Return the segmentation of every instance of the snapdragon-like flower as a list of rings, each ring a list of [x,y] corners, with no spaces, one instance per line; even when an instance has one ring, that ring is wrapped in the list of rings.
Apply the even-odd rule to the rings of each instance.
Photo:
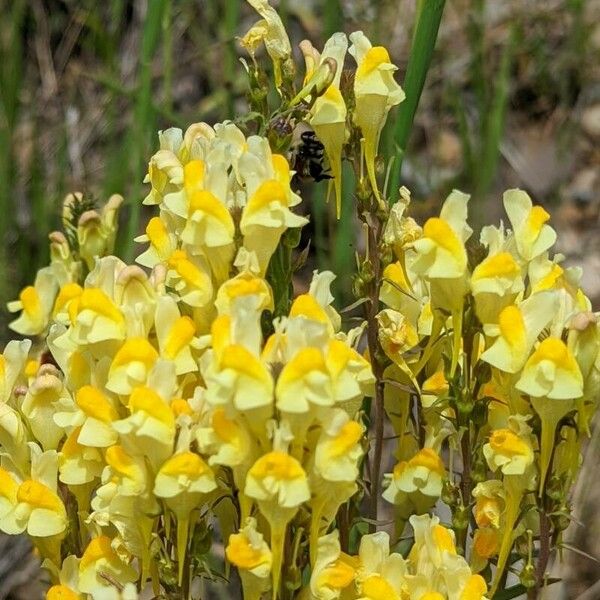
[[[388,487],[383,493],[383,498],[392,503],[401,505],[408,501],[414,505],[419,514],[427,510],[437,501],[441,494],[443,482],[446,477],[444,464],[436,451],[431,448],[423,448],[414,456],[410,460],[401,462],[396,465],[392,474],[388,476]]]
[[[199,455],[189,451],[184,451],[175,454],[162,465],[157,474],[154,485],[154,494],[158,497],[163,499],[176,516],[177,522],[177,553],[179,572],[179,583],[181,584],[184,570],[190,524],[190,514],[208,493],[216,489],[217,485],[212,471]]]
[[[543,490],[553,447],[556,430],[559,422],[575,405],[575,400],[583,396],[583,377],[575,358],[563,341],[556,338],[549,337],[542,341],[526,363],[516,387],[530,396],[532,405],[541,418],[542,426],[540,448],[540,494]]]
[[[275,9],[270,6],[268,0],[248,0],[248,3],[263,17],[246,34],[242,39],[242,43],[253,57],[259,43],[264,43],[266,50],[273,62],[275,77],[275,83],[277,88],[281,87],[283,76],[282,70],[289,70],[294,67],[291,58],[291,45],[286,31],[280,18]]]
[[[272,557],[270,549],[263,536],[257,529],[256,519],[249,517],[238,533],[230,535],[225,552],[228,561],[237,567],[241,577],[244,591],[244,598],[251,600],[260,600],[263,592],[267,590],[270,584]]]
[[[499,313],[498,322],[497,337],[493,344],[482,353],[481,359],[495,367],[508,373],[517,373],[524,365],[529,357],[532,348],[540,333],[552,319],[556,305],[556,298],[552,293],[546,292],[531,296],[520,303],[508,305]]]
[[[19,299],[8,303],[8,311],[13,312],[21,311],[20,317],[10,323],[11,329],[22,335],[35,335],[42,334],[47,327],[58,289],[58,284],[51,268],[47,267],[38,271],[34,285],[25,287],[19,294]]]
[[[357,69],[354,82],[354,94],[356,103],[353,115],[354,122],[360,129],[365,141],[365,160],[370,183],[376,197],[381,203],[381,198],[375,175],[375,161],[381,133],[390,109],[404,100],[405,96],[404,92],[394,79],[393,75],[397,68],[391,61],[388,51],[382,46],[373,46],[369,40],[362,31],[352,33],[349,37],[352,44],[349,51],[357,63]]]
[[[358,563],[357,559],[341,552],[339,540],[339,532],[335,530],[331,533],[319,538],[316,559],[311,575],[310,588],[313,597],[318,600],[337,600],[345,592],[351,593],[353,585],[357,572]]]
[[[374,534],[365,535],[361,539],[359,550],[359,564],[356,576],[356,581],[358,592],[358,597],[364,600],[376,600],[380,598],[401,598],[409,593],[408,570],[406,560],[399,554],[389,552],[389,535],[384,532],[378,532]]]
[[[323,145],[329,162],[334,181],[337,217],[339,218],[341,213],[341,202],[342,152],[346,137],[346,122],[347,108],[340,89],[340,82],[343,68],[344,60],[348,46],[346,35],[342,33],[335,33],[329,39],[324,46],[322,54],[315,57],[315,52],[310,42],[304,41],[301,45],[307,64],[307,78],[310,85],[309,67],[311,61],[318,61],[320,65],[315,65],[316,70],[327,61],[334,59],[336,68],[332,83],[315,100],[310,113],[309,122]]]
[[[137,580],[138,574],[134,568],[122,560],[113,547],[110,538],[106,536],[98,536],[91,540],[84,552],[79,563],[79,589],[82,593],[89,594],[94,598],[102,598],[120,600],[119,590],[110,583],[111,579],[121,584],[131,583]]]
[[[544,252],[553,245],[556,239],[556,233],[550,226],[546,224],[551,216],[540,206],[534,206],[529,196],[521,190],[513,189],[505,192],[503,197],[504,207],[512,227],[518,252],[525,261],[530,261]]]
[[[274,594],[278,594],[281,573],[283,554],[283,547],[287,525],[298,509],[301,504],[309,500],[310,494],[307,476],[300,463],[286,452],[281,450],[273,450],[258,459],[248,472],[244,492],[247,496],[256,500],[260,510],[269,523],[271,533],[270,544],[272,555],[272,585]]]

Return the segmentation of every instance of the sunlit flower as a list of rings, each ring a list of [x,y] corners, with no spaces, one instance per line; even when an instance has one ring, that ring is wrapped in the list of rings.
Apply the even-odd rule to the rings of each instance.
[[[526,261],[530,261],[545,251],[553,245],[556,239],[556,233],[550,226],[546,224],[551,216],[540,206],[533,206],[531,199],[523,190],[513,189],[505,192],[503,197],[504,207],[513,229],[516,245],[520,255]]]
[[[365,158],[370,184],[375,195],[380,201],[381,199],[375,176],[375,162],[381,133],[390,109],[404,100],[405,96],[404,92],[394,79],[393,75],[397,68],[391,61],[387,50],[381,46],[373,47],[362,31],[352,33],[349,37],[352,44],[349,51],[356,61],[357,67],[354,84],[354,93],[356,104],[353,116],[354,121],[360,129],[365,140]]]
[[[270,584],[272,557],[271,552],[261,533],[257,529],[256,519],[248,518],[238,533],[230,535],[225,552],[228,561],[237,567],[241,578],[244,591],[244,598],[251,600],[259,600],[263,592],[267,590]]]

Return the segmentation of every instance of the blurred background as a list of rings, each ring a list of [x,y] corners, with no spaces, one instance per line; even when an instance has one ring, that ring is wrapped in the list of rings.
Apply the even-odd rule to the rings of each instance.
[[[104,203],[113,192],[123,194],[126,201],[118,247],[121,257],[131,260],[137,253],[129,241],[147,218],[143,214],[139,223],[129,218],[146,193],[142,183],[148,159],[157,148],[157,130],[204,120],[211,123],[241,114],[246,110],[246,77],[238,59],[242,55],[237,40],[257,19],[243,0],[0,0],[0,305],[15,298],[48,258],[47,234],[60,224],[60,206],[67,192],[82,191]],[[510,186],[525,188],[537,202],[551,210],[566,262],[584,267],[583,286],[597,309],[600,301],[600,0],[447,0],[438,41],[402,168],[401,183],[413,191],[414,211],[427,217],[455,186],[471,194],[475,224],[497,221],[501,215],[501,192]],[[409,55],[417,0],[273,0],[285,22],[294,45],[308,37],[320,48],[331,32],[362,29],[374,43],[388,46],[401,83]],[[310,265],[326,264],[338,274],[337,293],[343,306],[352,301],[350,280],[354,262],[357,228],[352,220],[352,183],[349,176],[345,186],[345,211],[337,224],[324,202],[328,183],[312,185],[303,209],[312,213]],[[567,567],[560,573],[568,579],[563,598],[575,598],[600,578],[600,490],[593,490],[594,473],[583,473],[587,488],[577,492],[578,517],[587,527],[573,527],[570,544],[579,550],[566,552]],[[12,589],[15,597],[34,598],[37,592],[19,586],[32,578],[24,568],[18,577],[0,540],[0,600]],[[394,112],[382,140],[382,169],[393,152]],[[0,314],[0,337],[5,342],[9,316],[4,309]],[[593,469],[600,458],[600,441],[589,446],[598,455],[586,468]]]

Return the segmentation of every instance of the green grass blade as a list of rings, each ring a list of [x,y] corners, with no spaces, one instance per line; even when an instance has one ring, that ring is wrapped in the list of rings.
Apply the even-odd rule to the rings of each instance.
[[[402,161],[412,129],[414,119],[432,57],[445,4],[445,0],[420,0],[417,15],[413,36],[411,52],[403,85],[406,94],[406,98],[399,108],[394,131],[394,162],[390,178],[389,194],[392,200],[396,200],[400,181]]]
[[[508,42],[503,52],[499,71],[497,77],[497,84],[493,92],[493,96],[486,113],[481,116],[484,123],[484,138],[481,153],[481,160],[478,166],[474,192],[475,199],[481,201],[489,189],[495,177],[500,156],[500,144],[504,127],[505,117],[509,99],[510,77],[516,43],[517,29],[513,24]]]
[[[152,100],[152,60],[160,41],[164,12],[168,0],[154,0],[148,3],[148,8],[143,28],[140,58],[140,64],[139,83],[135,108],[131,149],[132,163],[132,171],[131,175],[133,180],[131,195],[129,199],[129,217],[125,233],[125,240],[122,247],[122,256],[127,261],[131,260],[133,251],[133,238],[137,235],[140,221],[142,193],[141,186],[145,164],[150,151],[150,140],[155,136],[155,113]]]

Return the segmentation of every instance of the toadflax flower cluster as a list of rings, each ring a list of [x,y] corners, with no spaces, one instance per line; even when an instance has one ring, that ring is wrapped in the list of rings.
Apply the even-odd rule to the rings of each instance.
[[[588,435],[600,385],[600,331],[596,314],[579,286],[580,272],[549,253],[556,239],[546,211],[518,189],[504,193],[507,223],[483,228],[477,237],[467,222],[468,195],[453,191],[438,214],[420,226],[410,214],[410,193],[402,187],[399,201],[391,205],[377,179],[378,142],[389,111],[405,98],[386,48],[373,46],[362,32],[333,34],[320,54],[307,40],[301,43],[306,75],[297,87],[291,46],[281,20],[266,0],[248,1],[262,17],[240,41],[252,58],[247,67],[254,128],[230,121],[159,132],[159,148],[148,163],[146,205],[152,214],[137,241],[140,253],[132,266],[113,255],[121,197],[113,195],[102,209],[81,193],[68,196],[63,206],[63,231],[50,234],[50,262],[7,308],[19,313],[10,327],[34,340],[10,341],[0,357],[0,531],[30,536],[51,578],[47,599],[134,600],[139,597],[196,598],[207,581],[246,599],[357,600],[486,600],[504,585],[509,568],[520,573],[520,584],[532,594],[546,584],[547,563],[569,521],[568,494],[579,468],[582,440]],[[301,127],[322,163],[308,167],[314,179],[330,178],[340,215],[342,158],[356,167],[357,213],[367,235],[365,256],[357,255],[356,302],[341,313],[364,310],[356,328],[344,327],[330,290],[335,274],[316,270],[303,289],[294,295],[292,252],[308,219],[299,212],[296,134]],[[272,63],[274,85],[280,106],[270,107],[266,73],[256,60],[263,44]],[[353,79],[341,77],[347,52],[357,63]],[[451,517],[445,526],[434,512]]]

